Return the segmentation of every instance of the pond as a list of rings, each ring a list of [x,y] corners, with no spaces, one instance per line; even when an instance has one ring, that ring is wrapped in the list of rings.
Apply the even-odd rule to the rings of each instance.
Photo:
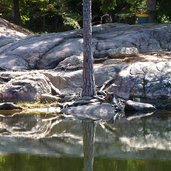
[[[171,169],[171,112],[158,112],[151,116],[140,118],[127,119],[123,118],[114,122],[106,122],[83,120],[85,121],[78,120],[72,117],[60,116],[44,116],[28,114],[15,114],[11,116],[0,116],[0,170],[5,171],[35,171],[39,170],[44,171],[81,171],[85,169],[87,171],[136,171],[165,171]]]
[[[39,171],[37,170],[44,171],[69,171],[67,170],[74,171],[82,171],[84,166],[83,163],[83,158],[81,157],[59,157],[41,156],[37,155],[21,154],[10,154],[6,155],[0,156],[0,170],[3,171]],[[95,157],[94,164],[94,171],[166,171],[170,170],[171,166],[171,165],[170,161],[150,160],[129,160],[105,158]]]

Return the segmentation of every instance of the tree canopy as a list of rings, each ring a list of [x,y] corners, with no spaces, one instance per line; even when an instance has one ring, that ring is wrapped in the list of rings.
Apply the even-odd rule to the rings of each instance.
[[[77,29],[82,28],[83,19],[82,14],[82,0],[7,0],[0,0],[0,13],[1,17],[13,22],[21,25],[35,32],[52,32],[63,31],[73,29]],[[147,2],[151,0],[92,0],[92,24],[96,24],[108,22],[122,22],[132,24],[136,22],[135,14],[139,11],[147,11]],[[166,22],[170,21],[171,17],[171,12],[169,7],[171,6],[171,1],[165,0],[156,0],[156,14],[158,22]]]

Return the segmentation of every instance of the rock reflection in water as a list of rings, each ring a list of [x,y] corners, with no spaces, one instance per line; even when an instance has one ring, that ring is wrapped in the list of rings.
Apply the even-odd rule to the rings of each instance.
[[[95,140],[95,151],[94,153],[95,157],[113,158],[120,159],[153,159],[155,155],[155,160],[171,160],[171,118],[169,113],[165,114],[165,118],[163,112],[159,115],[156,113],[146,118],[136,118],[128,120],[124,118],[113,123],[101,122],[96,122],[96,126],[92,123],[87,121],[82,122],[82,121],[72,117],[59,115],[55,116],[44,117],[35,115],[27,115],[21,114],[10,116],[5,116],[0,119],[0,153],[20,153],[39,154],[51,156],[70,156],[83,157],[83,152],[82,145],[86,143],[86,139],[90,141],[84,148],[85,154],[90,156],[89,162],[92,163],[93,159],[93,145]],[[96,138],[94,141],[94,133],[96,127]],[[86,135],[86,131],[90,133]],[[89,124],[90,126],[85,127]],[[83,135],[82,132],[82,127],[83,129]]]

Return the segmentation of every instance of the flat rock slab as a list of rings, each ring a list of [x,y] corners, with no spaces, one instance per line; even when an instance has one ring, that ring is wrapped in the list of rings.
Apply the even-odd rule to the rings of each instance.
[[[62,110],[61,112],[65,113],[63,114],[71,115],[77,118],[81,119],[85,119],[100,120],[111,120],[115,116],[115,112],[114,109],[111,104],[107,103],[94,103],[87,105],[75,106],[69,107]]]

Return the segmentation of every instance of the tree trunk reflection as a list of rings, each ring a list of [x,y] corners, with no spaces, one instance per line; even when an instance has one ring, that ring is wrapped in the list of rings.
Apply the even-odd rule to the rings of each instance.
[[[84,171],[93,171],[94,154],[94,147],[95,131],[96,127],[94,122],[89,120],[90,121],[84,121],[82,122],[83,130],[83,144],[84,160]]]

